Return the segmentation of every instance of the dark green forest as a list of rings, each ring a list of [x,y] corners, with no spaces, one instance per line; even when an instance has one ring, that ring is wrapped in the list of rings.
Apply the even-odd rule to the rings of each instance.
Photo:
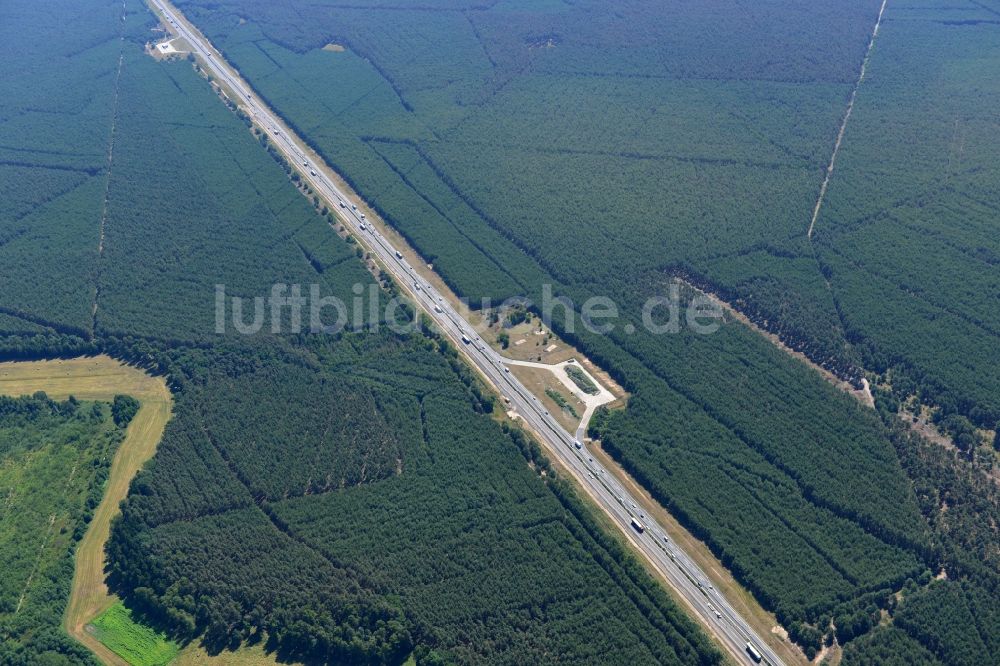
[[[61,625],[73,578],[75,549],[101,499],[114,453],[122,440],[130,415],[113,418],[110,404],[79,401],[73,398],[57,403],[41,392],[18,398],[0,396],[0,495],[5,499],[0,507],[0,559],[3,563],[3,574],[0,578],[0,663],[16,666],[31,666],[37,664],[95,664],[90,652],[65,634]],[[118,395],[114,403],[123,405],[134,399]]]
[[[157,454],[135,482],[108,547],[110,583],[132,609],[182,641],[200,640],[215,651],[263,640],[281,655],[300,661],[346,663],[518,663],[542,659],[554,649],[581,663],[719,663],[720,653],[562,480],[555,478],[535,442],[491,420],[493,400],[451,350],[428,330],[402,336],[366,330],[329,337],[214,334],[214,285],[225,284],[231,296],[265,296],[272,283],[316,284],[346,299],[353,284],[378,284],[357,259],[356,246],[337,239],[323,210],[316,210],[289,179],[288,168],[221,102],[189,61],[155,62],[140,50],[155,23],[139,3],[130,2],[85,13],[66,7],[23,9],[3,22],[8,49],[33,75],[5,80],[3,136],[21,141],[11,200],[5,199],[1,270],[10,289],[0,292],[3,358],[34,358],[102,352],[165,376],[175,396],[175,412]],[[38,110],[89,117],[93,129],[52,138],[52,121]],[[31,78],[43,78],[67,97],[95,96],[82,112],[32,92]],[[26,650],[51,650],[70,660],[85,655],[54,626],[52,638],[37,637]],[[81,38],[60,41],[55,15],[64,10],[79,23]],[[106,411],[109,422],[126,422],[136,406],[124,397]],[[56,58],[38,59],[42,43],[63,49]],[[83,160],[90,158],[69,181],[54,178]],[[368,533],[368,545],[330,538]],[[594,640],[592,626],[608,627],[602,640]],[[38,282],[42,270],[59,279]],[[341,504],[327,514],[324,503]]]
[[[579,303],[593,294],[612,294],[637,333],[588,334],[573,318],[552,325],[630,391],[628,408],[599,414],[591,429],[606,449],[723,562],[810,656],[836,638],[846,663],[982,664],[1000,648],[997,490],[967,460],[908,434],[894,412],[914,394],[957,436],[997,422],[996,174],[996,2],[890,3],[812,242],[805,230],[880,2],[806,3],[556,3],[432,1],[413,9],[379,2],[284,4],[247,0],[177,3],[301,135],[463,296],[539,298],[543,283]],[[149,621],[218,650],[257,640],[295,660],[379,663],[525,663],[560,658],[587,663],[716,663],[718,652],[550,468],[533,441],[491,420],[492,400],[451,351],[428,331],[400,337],[368,330],[326,338],[214,334],[214,285],[242,298],[265,296],[272,283],[313,284],[342,297],[376,282],[281,162],[186,61],[156,62],[141,51],[156,24],[141,2],[93,2],[0,8],[0,50],[9,64],[0,88],[0,358],[42,358],[103,352],[167,376],[177,408],[156,457],[135,482],[108,549],[113,585]],[[643,301],[668,290],[675,276],[715,292],[795,349],[852,383],[866,371],[879,383],[877,411],[868,410],[736,321],[712,335],[646,333],[639,324]],[[122,399],[111,422],[134,410]],[[54,633],[55,651],[75,651]]]
[[[996,222],[1000,216],[1000,165],[995,157],[1000,150],[995,111],[1000,101],[1000,84],[986,73],[1000,66],[1000,5],[980,2],[933,5],[892,2],[848,128],[816,233],[818,259],[836,298],[846,332],[869,369],[890,374],[904,397],[911,392],[948,414],[962,414],[978,426],[992,429],[1000,420],[1000,254]]]
[[[234,346],[209,355],[178,353],[176,369],[189,377],[154,462],[138,476],[108,548],[113,585],[182,637],[202,636],[213,648],[236,647],[242,641],[265,640],[282,655],[308,661],[398,663],[413,653],[421,663],[442,659],[467,663],[525,663],[553,653],[581,662],[716,663],[718,654],[616,540],[608,537],[569,487],[550,476],[536,445],[490,420],[483,403],[434,343],[420,335],[409,338],[356,333],[337,340],[314,337],[266,346]],[[586,626],[602,626],[601,641],[580,633]],[[363,453],[351,444],[360,437],[369,441]],[[278,422],[268,416],[279,410],[290,417]]]
[[[372,3],[317,3],[306,14],[251,0],[178,3],[252,81],[260,93],[420,251],[455,289],[472,298],[530,293],[543,279],[592,293],[619,293],[651,270],[682,276],[721,294],[796,350],[854,383],[864,371],[905,374],[898,391],[990,429],[1000,420],[997,345],[996,237],[989,222],[997,217],[994,110],[997,91],[982,75],[1000,60],[997,8],[990,2],[891,2],[861,87],[813,242],[805,237],[814,202],[880,6],[875,0],[805,7],[791,1],[729,8],[724,12],[677,3],[618,2],[614,13],[597,1],[537,10],[512,3],[434,2],[418,11]],[[323,51],[326,43],[346,45],[346,53]],[[762,29],[768,39],[747,38]]]
[[[888,192],[910,176],[907,170],[850,173],[867,165],[851,155],[853,142],[879,151],[880,141],[850,137],[916,94],[936,113],[920,115],[925,126],[944,127],[941,116],[967,106],[990,115],[989,96],[954,96],[946,110],[924,93],[924,80],[938,80],[944,93],[981,74],[996,32],[988,5],[890,6],[855,107],[860,127],[851,126],[814,242],[805,237],[810,213],[879,8],[876,1],[805,7],[786,2],[718,13],[678,3],[618,3],[614,13],[595,2],[543,9],[514,4],[441,3],[416,11],[378,5],[317,4],[305,16],[268,3],[186,1],[179,4],[269,101],[464,296],[537,295],[546,281],[578,303],[594,293],[615,294],[635,325],[643,300],[664,290],[672,275],[719,293],[755,321],[836,374],[857,383],[864,370],[892,374],[896,402],[915,394],[925,403],[990,428],[995,420],[995,343],[902,303],[877,282],[894,261],[909,267],[902,286],[910,295],[933,283],[942,295],[960,291],[966,318],[975,323],[997,309],[989,272],[980,269],[968,288],[949,267],[971,266],[957,255],[913,262],[909,242],[870,237],[863,252],[879,260],[877,272],[846,276],[869,291],[860,297],[847,293],[828,247],[830,234],[848,222],[836,192],[852,177],[863,202],[874,180]],[[629,407],[594,428],[612,454],[710,546],[803,645],[816,648],[832,617],[842,618],[844,641],[873,627],[869,606],[884,607],[908,579],[923,580],[943,563],[939,521],[920,511],[925,488],[907,474],[916,453],[896,447],[893,415],[869,413],[735,323],[713,336],[590,335],[561,331],[633,393]],[[961,119],[969,177],[988,184],[987,149],[973,148],[987,128]],[[932,233],[956,235],[947,222],[991,215],[986,190],[974,202],[952,204],[952,217],[925,216]],[[962,231],[985,262],[997,250],[995,239]],[[997,540],[995,531],[950,529],[952,538]],[[895,113],[901,151],[916,129]],[[747,40],[750,23],[768,31],[768,40]],[[710,37],[693,46],[685,32],[700,34],[711,20]],[[328,42],[347,46],[344,53],[321,50]],[[861,253],[843,251],[856,266]]]

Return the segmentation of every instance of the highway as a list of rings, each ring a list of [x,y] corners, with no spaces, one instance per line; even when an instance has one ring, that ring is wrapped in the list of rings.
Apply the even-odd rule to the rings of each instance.
[[[176,11],[161,0],[149,0],[169,25],[170,30],[187,40],[207,71],[236,94],[256,124],[267,133],[272,142],[353,233],[356,238],[452,341],[468,360],[508,403],[508,409],[514,411],[545,445],[548,453],[572,473],[578,482],[681,597],[723,646],[741,663],[765,663],[779,666],[783,663],[713,586],[691,558],[666,537],[666,533],[612,475],[589,454],[586,446],[563,428],[530,391],[511,374],[506,360],[477,335],[472,327],[433,286],[420,276],[388,239],[367,222],[355,198],[343,191],[320,169],[315,168],[301,139],[292,135],[275,114],[258,100],[251,89],[222,59],[204,37],[192,30]],[[748,649],[748,642],[760,653],[761,660],[753,659]]]

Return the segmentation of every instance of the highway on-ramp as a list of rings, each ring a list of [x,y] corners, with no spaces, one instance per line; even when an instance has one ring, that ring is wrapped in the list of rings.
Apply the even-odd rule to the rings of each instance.
[[[236,94],[256,125],[266,132],[275,146],[297,170],[379,262],[506,400],[509,406],[544,443],[547,449],[570,473],[686,603],[732,655],[743,663],[784,664],[710,583],[706,575],[678,545],[667,538],[665,530],[643,511],[636,499],[587,451],[587,446],[566,431],[523,384],[510,373],[507,360],[476,335],[473,328],[432,285],[422,278],[385,236],[366,220],[354,197],[343,190],[313,163],[302,139],[291,134],[277,115],[261,102],[236,71],[221,60],[220,54],[171,7],[160,0],[149,0],[175,33],[185,38],[210,74]]]

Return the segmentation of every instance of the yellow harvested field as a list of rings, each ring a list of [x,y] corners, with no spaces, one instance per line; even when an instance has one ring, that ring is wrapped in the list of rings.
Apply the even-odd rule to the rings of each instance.
[[[109,650],[86,631],[86,625],[115,602],[104,582],[104,546],[109,535],[110,524],[127,492],[131,481],[140,468],[154,454],[172,410],[172,397],[163,379],[151,377],[139,369],[125,365],[106,356],[61,360],[0,363],[0,394],[17,396],[42,391],[55,399],[64,399],[71,395],[83,400],[111,400],[117,394],[131,395],[142,403],[128,428],[126,435],[113,461],[104,497],[95,512],[87,532],[78,545],[73,583],[64,621],[66,630],[108,664],[126,664],[123,660]]]

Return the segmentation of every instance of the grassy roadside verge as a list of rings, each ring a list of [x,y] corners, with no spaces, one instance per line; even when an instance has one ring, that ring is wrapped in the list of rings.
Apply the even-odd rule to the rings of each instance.
[[[128,427],[126,435],[113,460],[104,496],[95,511],[87,532],[77,547],[73,584],[64,619],[64,627],[68,633],[94,652],[106,664],[126,664],[85,629],[87,624],[115,603],[104,582],[104,547],[110,531],[110,524],[127,492],[130,482],[140,468],[153,454],[171,414],[172,398],[162,378],[154,378],[133,367],[126,366],[106,356],[65,360],[0,363],[0,394],[17,396],[42,391],[55,399],[64,399],[71,395],[83,400],[112,400],[115,394],[130,395],[140,401],[141,407]]]

